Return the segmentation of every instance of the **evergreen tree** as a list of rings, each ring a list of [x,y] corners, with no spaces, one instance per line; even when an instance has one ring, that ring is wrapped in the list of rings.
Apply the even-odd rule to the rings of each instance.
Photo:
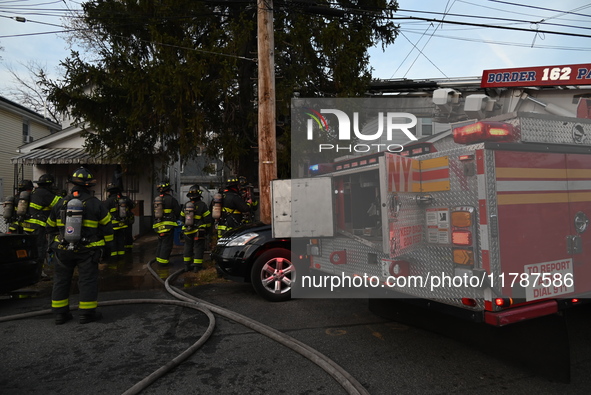
[[[51,100],[60,111],[68,111],[75,119],[84,121],[87,148],[90,153],[114,158],[129,166],[145,166],[146,158],[159,158],[163,163],[192,159],[197,144],[207,146],[206,154],[216,157],[223,152],[224,160],[234,163],[237,171],[252,180],[256,178],[255,148],[257,144],[256,78],[257,74],[256,1],[138,0],[98,0],[82,4],[84,17],[74,23],[80,30],[70,38],[84,44],[89,52],[85,56],[73,51],[63,63],[65,74],[62,81],[43,80]],[[295,90],[303,97],[355,97],[363,94],[371,78],[367,48],[380,43],[384,46],[392,43],[397,36],[397,26],[389,19],[397,7],[397,2],[388,0],[274,1],[276,84],[278,139],[283,150],[278,155],[281,161],[280,176],[289,176],[289,104]]]

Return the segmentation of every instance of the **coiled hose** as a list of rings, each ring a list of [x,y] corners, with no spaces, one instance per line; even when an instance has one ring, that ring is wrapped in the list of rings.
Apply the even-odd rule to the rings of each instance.
[[[165,365],[156,370],[123,393],[123,395],[137,394],[168,372],[179,365],[199,349],[211,336],[215,327],[215,313],[258,332],[298,353],[317,365],[332,377],[351,395],[369,395],[368,391],[349,373],[325,355],[294,338],[250,318],[192,296],[171,285],[170,281],[176,279],[184,270],[180,270],[174,273],[164,281],[157,274],[152,267],[154,259],[147,264],[149,270],[154,277],[163,284],[168,292],[179,300],[157,299],[127,299],[99,302],[99,307],[129,304],[167,304],[190,308],[204,313],[209,319],[209,324],[204,334],[191,346]],[[52,313],[51,309],[2,317],[0,317],[0,322],[28,318]],[[76,310],[77,306],[70,309]]]

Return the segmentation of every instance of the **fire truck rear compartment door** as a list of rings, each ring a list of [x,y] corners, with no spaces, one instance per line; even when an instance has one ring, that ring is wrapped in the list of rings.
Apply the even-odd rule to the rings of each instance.
[[[271,181],[272,204],[273,236],[278,238],[283,237],[329,237],[334,236],[334,216],[332,182],[330,177],[311,178]]]
[[[581,280],[591,274],[590,267],[591,242],[588,234],[577,234],[574,227],[576,213],[581,211],[591,215],[589,207],[589,177],[586,169],[591,168],[591,156],[555,153],[495,151],[495,162],[498,215],[499,254],[501,266],[499,275],[503,276],[503,295],[530,301],[589,291],[591,287]],[[571,247],[573,235],[583,250],[574,255]],[[541,280],[544,273],[549,278],[558,280],[548,287],[549,279],[543,285]],[[560,285],[570,276],[574,281],[574,286]]]

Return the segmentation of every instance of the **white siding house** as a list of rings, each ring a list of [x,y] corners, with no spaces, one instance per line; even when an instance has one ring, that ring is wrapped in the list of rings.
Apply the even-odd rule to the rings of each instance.
[[[0,96],[0,139],[1,143],[0,147],[0,195],[3,202],[5,196],[14,194],[16,185],[20,179],[28,179],[33,180],[33,173],[32,168],[20,167],[15,167],[11,162],[11,158],[17,154],[17,149],[24,144],[37,140],[50,135],[61,129],[60,125],[49,120],[37,113],[20,105]]]

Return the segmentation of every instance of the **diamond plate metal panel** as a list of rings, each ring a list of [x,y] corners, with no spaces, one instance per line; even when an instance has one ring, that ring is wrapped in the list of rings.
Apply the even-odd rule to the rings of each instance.
[[[523,114],[519,114],[522,141],[527,142],[535,142],[561,144],[591,145],[591,121],[584,119],[561,118],[546,116],[528,116]]]
[[[452,259],[451,242],[445,244],[429,243],[426,234],[426,208],[451,208],[459,206],[470,206],[478,208],[478,185],[474,161],[468,163],[459,161],[459,156],[474,154],[477,149],[483,148],[482,144],[459,147],[453,143],[453,149],[446,150],[445,155],[449,157],[449,165],[450,191],[428,192],[432,199],[431,205],[419,203],[417,196],[426,194],[402,192],[388,194],[386,203],[390,248],[390,254],[385,254],[379,249],[342,235],[333,238],[321,239],[322,257],[314,257],[314,264],[325,273],[336,274],[377,276],[385,283],[389,274],[389,260],[404,260],[410,263],[408,280],[413,278],[419,282],[417,287],[407,284],[403,287],[392,287],[396,291],[414,297],[436,300],[452,305],[468,308],[462,304],[462,298],[474,298],[478,303],[472,310],[483,310],[483,291],[479,288],[463,287],[451,282],[457,273]],[[347,263],[336,265],[330,262],[330,253],[334,251],[346,251]],[[416,159],[428,159],[438,157],[443,153],[437,152]],[[475,240],[479,243],[480,232],[477,226]],[[440,145],[449,145],[449,141],[443,141]],[[446,287],[439,284],[447,280]],[[478,263],[482,257],[477,256]]]

